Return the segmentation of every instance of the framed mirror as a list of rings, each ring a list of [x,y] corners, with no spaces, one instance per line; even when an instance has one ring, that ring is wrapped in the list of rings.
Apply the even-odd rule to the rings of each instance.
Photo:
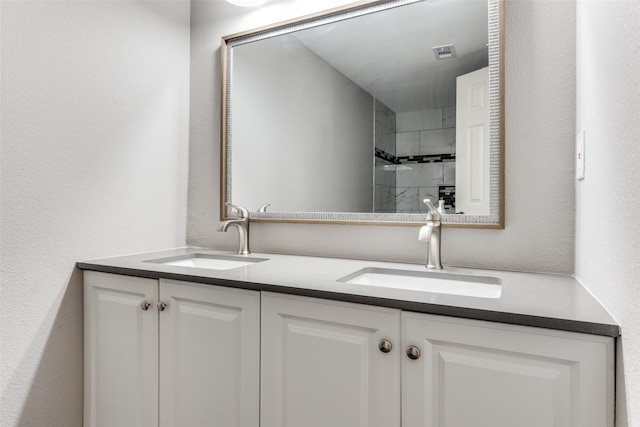
[[[504,228],[504,131],[503,0],[389,0],[368,1],[222,38],[221,220],[235,216],[226,202],[246,207],[254,221],[404,225],[423,224],[426,218],[425,197],[444,206],[443,222],[446,226]]]

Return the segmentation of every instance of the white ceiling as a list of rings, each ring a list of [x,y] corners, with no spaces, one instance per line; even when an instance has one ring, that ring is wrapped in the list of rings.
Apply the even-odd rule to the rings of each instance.
[[[455,77],[488,65],[487,0],[426,0],[411,4],[298,32],[294,35],[311,50],[397,113],[402,112],[455,106]],[[436,60],[432,47],[455,44],[457,57],[452,59]]]

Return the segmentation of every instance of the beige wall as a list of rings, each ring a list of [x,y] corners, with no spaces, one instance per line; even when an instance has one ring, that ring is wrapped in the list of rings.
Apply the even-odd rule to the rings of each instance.
[[[1,202],[0,243],[1,247],[0,346],[1,353],[0,426],[82,426],[83,330],[81,274],[74,266],[79,260],[179,246],[185,243],[189,102],[189,1],[140,2],[136,1],[79,1],[1,1]]]
[[[574,266],[574,213],[573,146],[575,103],[575,3],[570,1],[506,1],[506,230],[445,229],[443,233],[443,259],[445,264],[517,270],[572,273]],[[273,0],[260,9],[242,9],[220,1],[197,1],[192,2],[191,112],[190,175],[187,236],[190,244],[229,249],[237,247],[237,237],[234,231],[223,233],[216,232],[219,216],[219,132],[220,66],[219,59],[220,37],[335,6],[347,1],[315,1]],[[326,225],[304,225],[255,223],[252,227],[252,250],[259,251],[422,262],[426,246],[417,240],[417,228]]]
[[[617,348],[617,426],[640,425],[640,226],[637,216],[640,211],[640,191],[638,167],[640,163],[640,3],[634,0],[612,2],[580,0],[578,4],[577,95],[577,130],[586,130],[585,179],[577,183],[576,232],[576,275],[606,306],[621,325],[622,335]]]

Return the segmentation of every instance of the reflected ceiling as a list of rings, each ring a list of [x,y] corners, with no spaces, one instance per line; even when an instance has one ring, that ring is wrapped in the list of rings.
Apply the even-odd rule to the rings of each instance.
[[[455,106],[455,93],[449,89],[455,86],[455,77],[485,66],[488,61],[488,36],[486,23],[488,12],[488,3],[483,1],[426,1],[411,5],[415,12],[408,16],[401,7],[372,14],[361,20],[355,19],[340,21],[292,34],[319,56],[385,104],[396,113]],[[455,44],[457,58],[453,60],[436,60],[432,47]],[[430,40],[423,45],[421,54],[416,55],[416,41]],[[354,61],[353,51],[363,53]]]

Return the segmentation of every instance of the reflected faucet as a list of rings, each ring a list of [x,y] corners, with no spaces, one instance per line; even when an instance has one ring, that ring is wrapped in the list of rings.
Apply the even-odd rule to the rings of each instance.
[[[259,208],[258,211],[260,213],[266,213],[269,206],[271,206],[271,203],[266,203],[266,204]]]
[[[251,253],[249,247],[249,227],[250,223],[249,216],[249,212],[244,208],[227,202],[226,205],[234,209],[238,212],[238,218],[227,220],[221,223],[218,229],[218,231],[226,232],[229,226],[234,226],[238,229],[239,241],[239,248],[237,253],[240,255],[248,255]]]
[[[429,199],[422,200],[427,207],[427,220],[426,225],[420,228],[418,240],[427,241],[426,268],[429,269],[442,269],[441,258],[441,222],[442,218],[441,214]]]

